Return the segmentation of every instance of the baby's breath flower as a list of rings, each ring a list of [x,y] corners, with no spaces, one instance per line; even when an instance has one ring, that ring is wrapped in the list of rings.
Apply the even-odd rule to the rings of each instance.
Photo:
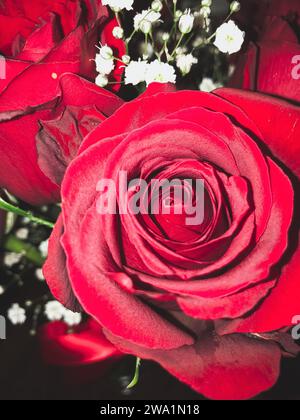
[[[199,86],[199,90],[200,90],[204,92],[211,92],[216,89],[221,87],[222,86],[220,83],[216,83],[210,78],[203,78],[203,79]]]
[[[146,10],[144,10],[140,13],[135,16],[134,19],[134,29],[137,31],[141,31],[146,34],[150,33],[152,28],[152,24],[156,22],[160,19],[161,15],[161,14],[150,9]]]
[[[161,38],[163,42],[168,42],[170,38],[170,34],[166,32],[164,33],[163,33]]]
[[[63,305],[62,305],[57,301],[50,301],[46,303],[44,312],[46,316],[49,321],[57,321],[62,319],[64,314],[66,310]]]
[[[35,275],[38,280],[42,282],[45,281],[44,275],[43,274],[43,270],[40,268],[39,268],[35,270]]]
[[[149,85],[154,82],[161,83],[176,83],[176,76],[174,67],[170,65],[167,63],[162,62],[158,60],[154,60],[156,61],[150,63],[147,67],[146,75],[145,79],[148,86]]]
[[[26,319],[26,312],[24,308],[20,307],[20,305],[18,304],[13,304],[8,311],[7,315],[9,319],[13,325],[20,325],[25,323]]]
[[[126,65],[128,65],[130,63],[131,59],[129,55],[123,55],[122,58],[122,62]]]
[[[140,83],[145,81],[146,73],[148,64],[147,61],[144,61],[141,60],[137,61],[131,61],[125,70],[125,84],[128,84],[137,85]]]
[[[21,228],[16,231],[16,236],[18,239],[25,240],[27,239],[29,234],[29,230],[26,228]]]
[[[122,39],[124,36],[124,32],[123,28],[119,27],[121,26],[116,26],[115,28],[114,26],[113,32],[112,30],[113,36],[117,39]]]
[[[114,59],[106,59],[101,56],[101,54],[96,54],[96,60],[95,58],[96,66],[96,70],[103,75],[108,75],[113,71],[115,66],[114,61]]]
[[[48,245],[49,241],[47,240],[42,242],[41,242],[39,246],[39,249],[43,257],[46,258],[48,254]]]
[[[63,319],[66,324],[71,327],[78,325],[79,325],[82,319],[82,315],[79,313],[75,313],[69,310],[66,310],[65,308],[63,315]]]
[[[211,8],[207,6],[205,6],[201,8],[200,11],[200,15],[204,18],[208,18],[210,16],[211,12]]]
[[[233,1],[230,5],[230,11],[234,13],[236,13],[236,12],[240,11],[241,7],[241,5],[239,1]]]
[[[4,257],[4,265],[8,267],[11,267],[19,263],[21,260],[23,256],[21,253],[7,252]]]
[[[162,10],[163,6],[162,2],[159,0],[154,0],[152,3],[151,7],[153,11],[158,12],[160,12]]]
[[[106,87],[107,86],[109,81],[107,76],[104,74],[100,74],[96,77],[95,81],[96,85],[102,88]]]
[[[245,32],[241,31],[235,23],[231,20],[228,22],[223,24],[217,29],[216,34],[216,38],[214,44],[221,52],[231,54],[238,52],[241,48],[244,41]]]
[[[187,54],[187,55],[182,54],[182,55],[177,56],[176,63],[177,66],[180,70],[183,76],[189,74],[193,65],[198,63],[198,59],[191,54]]]
[[[129,10],[127,11],[132,10],[133,6],[134,0],[102,0],[102,4],[108,6],[115,11],[118,12],[124,9]]]
[[[102,58],[106,60],[110,60],[113,59],[113,51],[109,46],[105,45],[100,48],[99,49],[99,54]]]
[[[177,21],[182,17],[183,13],[181,10],[177,10],[175,14],[175,20]]]
[[[182,34],[188,34],[192,31],[194,23],[194,19],[195,19],[190,10],[186,10],[184,14],[181,17],[179,21],[179,29]]]

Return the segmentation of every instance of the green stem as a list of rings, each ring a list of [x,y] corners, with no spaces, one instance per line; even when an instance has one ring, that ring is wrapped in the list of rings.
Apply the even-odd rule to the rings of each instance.
[[[11,212],[15,214],[26,218],[35,223],[52,228],[54,227],[54,224],[50,222],[37,217],[33,215],[30,211],[26,211],[19,208],[7,202],[1,198],[0,199],[0,209],[4,210],[7,212]]]
[[[44,263],[44,259],[38,250],[33,246],[19,239],[12,235],[9,235],[4,241],[3,247],[6,251],[18,253],[23,253],[26,258],[37,265],[37,266],[42,267]]]
[[[139,380],[140,372],[141,360],[138,356],[136,359],[135,373],[133,378],[129,385],[128,384],[127,389],[131,389],[135,387],[137,384]]]
[[[179,47],[180,46],[183,39],[185,35],[186,34],[181,34],[179,41],[178,40],[177,44],[174,49],[171,55],[171,58],[174,58],[174,56],[176,53],[176,51]]]

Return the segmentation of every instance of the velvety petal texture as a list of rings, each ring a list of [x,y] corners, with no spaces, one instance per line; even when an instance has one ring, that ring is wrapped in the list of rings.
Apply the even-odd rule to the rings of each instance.
[[[113,94],[75,75],[68,73],[63,75],[59,80],[59,85],[53,78],[52,69],[42,64],[29,67],[10,84],[0,96],[0,185],[26,202],[37,205],[60,200],[60,184],[64,173],[67,166],[75,156],[83,138],[121,105],[123,101]],[[33,84],[40,87],[38,96],[32,89]],[[21,96],[15,96],[16,88],[23,92]]]
[[[212,94],[188,91],[174,92],[167,86],[153,85],[136,100],[125,104],[85,137],[74,160],[68,165],[62,186],[62,213],[50,240],[48,259],[44,268],[45,277],[56,298],[69,307],[79,305],[103,327],[108,338],[121,350],[159,363],[175,376],[209,398],[218,399],[247,399],[273,386],[278,377],[281,354],[287,353],[274,335],[262,334],[292,326],[292,312],[300,311],[297,282],[299,273],[298,250],[299,222],[295,208],[299,191],[297,186],[300,163],[297,156],[299,108],[283,101],[256,94],[249,95],[232,89],[221,89]],[[71,109],[44,127],[42,142],[44,147],[53,147],[49,140],[64,118],[70,118]],[[154,189],[153,184],[175,182],[172,189]],[[71,149],[69,143],[63,150],[61,163],[68,159]],[[102,183],[109,180],[116,188],[108,194]],[[186,206],[182,196],[188,197],[194,206]],[[202,191],[200,196],[197,181],[201,181]],[[47,169],[58,165],[53,161]],[[279,304],[282,296],[287,304]],[[139,211],[134,210],[138,201]]]
[[[250,0],[242,4],[241,20],[245,25],[246,17],[253,16],[253,20],[251,30],[255,29],[252,39],[244,53],[237,60],[235,72],[230,82],[230,86],[237,88],[241,88],[269,94],[299,102],[300,94],[300,45],[299,40],[300,18],[300,3],[296,0],[261,0],[263,1]],[[250,28],[248,33],[251,33]]]
[[[67,166],[75,156],[83,138],[121,105],[122,101],[101,89],[95,85],[96,67],[94,60],[99,43],[109,44],[113,48],[116,58],[125,54],[125,43],[113,36],[112,31],[118,22],[100,0],[69,0],[65,1],[35,0],[3,0],[0,5],[0,54],[5,56],[6,78],[0,81],[0,186],[7,189],[18,197],[31,204],[38,204],[60,201],[60,184]],[[119,91],[123,70],[119,61],[111,77],[113,91]]]

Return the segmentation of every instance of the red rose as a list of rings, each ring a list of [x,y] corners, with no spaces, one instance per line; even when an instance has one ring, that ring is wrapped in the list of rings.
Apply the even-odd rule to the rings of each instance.
[[[294,352],[291,338],[279,330],[292,325],[292,317],[300,312],[298,226],[294,220],[294,193],[300,173],[299,108],[284,102],[260,95],[225,89],[212,94],[189,91],[148,94],[122,107],[84,140],[79,156],[69,166],[62,186],[62,213],[50,239],[48,259],[44,268],[44,274],[55,297],[71,309],[77,299],[84,309],[101,324],[107,337],[123,351],[158,362],[173,375],[207,397],[217,399],[243,399],[252,397],[274,385],[278,377],[281,355]],[[118,186],[120,171],[128,173],[128,180],[142,178],[149,187],[153,179],[204,179],[204,221],[194,226],[187,225],[186,213],[176,214],[174,210],[182,205],[172,196],[150,196],[160,207],[169,205],[173,211],[169,214],[133,214],[130,210],[109,214],[99,214],[99,180],[113,180]],[[124,205],[124,196],[117,195],[118,206]],[[126,192],[127,200],[135,190],[131,187]],[[191,196],[195,198],[195,190],[189,189]]]
[[[273,0],[270,2],[262,2],[259,6],[256,1],[247,2],[248,8],[252,6],[262,11],[250,15],[255,17],[257,33],[253,38],[245,52],[239,56],[236,70],[231,81],[230,86],[271,94],[277,96],[298,101],[300,97],[300,45],[298,35],[300,27],[300,4],[298,0]],[[245,12],[249,9],[243,9],[243,23],[248,16]]]
[[[58,81],[52,77],[56,64],[41,63],[29,67],[10,84],[0,96],[0,186],[5,188],[18,197],[29,203],[37,205],[60,200],[60,182],[68,164],[76,154],[83,137],[110,115],[122,104],[122,100],[113,94],[75,75],[65,74]]]
[[[58,76],[67,71],[75,73],[92,80],[96,77],[95,64],[92,60],[97,52],[95,46],[98,42],[107,43],[115,50],[116,56],[121,56],[125,54],[125,47],[124,42],[113,37],[112,30],[117,24],[117,19],[110,17],[107,7],[102,6],[101,0],[70,0],[63,2],[59,0],[17,0],[3,0],[0,5],[0,51],[6,58],[7,62],[6,79],[0,82],[0,91],[21,72],[33,63],[41,63],[48,64],[52,71]],[[112,76],[112,82],[120,81],[122,74],[122,65],[119,61]],[[120,86],[113,83],[112,90],[118,90]]]
[[[46,324],[40,328],[38,335],[42,359],[47,364],[63,368],[64,381],[69,384],[82,384],[93,381],[97,379],[106,372],[108,368],[122,356],[122,353],[110,342],[105,337],[98,323],[90,319],[73,328],[70,332],[68,326],[63,322],[59,321]]]
[[[118,358],[121,354],[104,336],[98,323],[90,319],[86,322],[76,326],[72,332],[68,332],[68,326],[63,322],[59,321],[46,324],[39,330],[39,338],[43,360],[48,364],[52,365],[70,367],[88,365],[107,361]]]

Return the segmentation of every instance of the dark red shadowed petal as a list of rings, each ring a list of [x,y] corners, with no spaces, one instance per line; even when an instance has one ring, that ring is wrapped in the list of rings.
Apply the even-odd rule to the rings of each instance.
[[[60,241],[64,231],[62,215],[60,215],[52,232],[49,242],[49,249],[47,261],[44,265],[43,270],[44,275],[47,280],[47,283],[54,297],[66,307],[75,312],[80,311],[80,306],[72,290],[68,276],[66,265],[66,257],[63,249],[60,243]]]
[[[170,351],[149,350],[132,344],[119,339],[104,329],[106,335],[121,351],[136,355],[144,359],[149,359],[157,362],[174,376],[208,398],[216,400],[244,400],[249,399],[271,388],[278,380],[280,369],[281,352],[278,345],[274,343],[250,338],[240,335],[236,335],[220,337],[209,334],[200,337],[194,346],[186,346]]]
[[[276,158],[280,159],[286,166],[300,177],[300,111],[299,107],[289,104],[288,102],[257,93],[246,92],[241,90],[229,89],[217,89],[214,93],[240,107],[255,123],[261,132],[263,141],[264,141]]]
[[[39,128],[37,120],[46,118],[49,111],[39,111],[33,114],[26,115],[18,119],[0,123],[0,185],[18,197],[25,201],[34,205],[39,205],[52,202],[59,201],[59,190],[42,172],[37,164],[37,157],[35,141],[35,137]]]
[[[37,62],[44,58],[58,42],[60,42],[62,38],[63,33],[62,35],[59,19],[57,15],[52,13],[47,16],[46,20],[42,22],[41,26],[36,30],[27,38],[23,47],[21,53],[15,57],[19,60]]]
[[[238,332],[247,332],[260,333],[274,331],[278,330],[284,327],[289,327],[293,325],[293,318],[300,314],[300,290],[299,283],[300,269],[299,265],[300,255],[300,248],[297,249],[291,260],[283,269],[277,285],[257,309],[254,313],[247,317],[228,322],[224,322],[219,331],[224,334],[228,334]]]
[[[121,289],[114,277],[121,276],[126,280],[126,274],[116,272],[116,265],[111,262],[111,272],[104,272],[99,265],[101,254],[107,252],[103,244],[102,223],[94,202],[97,197],[96,188],[102,174],[105,161],[119,142],[119,137],[106,142],[102,142],[91,148],[77,158],[70,166],[65,177],[62,190],[64,223],[65,232],[63,238],[63,246],[66,254],[69,277],[74,291],[85,311],[97,319],[99,323],[112,331],[118,336],[150,348],[159,348],[170,349],[193,343],[192,337],[166,321],[148,306]],[[104,259],[109,263],[111,259],[107,254]],[[77,263],[85,258],[85,265]],[[75,178],[81,181],[75,183]],[[95,254],[95,247],[99,252]]]
[[[48,364],[58,366],[80,366],[118,359],[122,354],[112,343],[108,341],[102,331],[100,325],[90,318],[88,321],[76,327],[73,333],[68,332],[68,325],[63,322],[52,322],[45,325],[40,329],[38,335],[40,342],[43,360]]]
[[[34,30],[35,26],[35,22],[31,21],[31,20],[24,17],[14,16],[9,16],[0,14],[0,52],[6,56],[10,57],[13,53],[12,47],[14,41],[18,34],[19,34],[25,38]]]

